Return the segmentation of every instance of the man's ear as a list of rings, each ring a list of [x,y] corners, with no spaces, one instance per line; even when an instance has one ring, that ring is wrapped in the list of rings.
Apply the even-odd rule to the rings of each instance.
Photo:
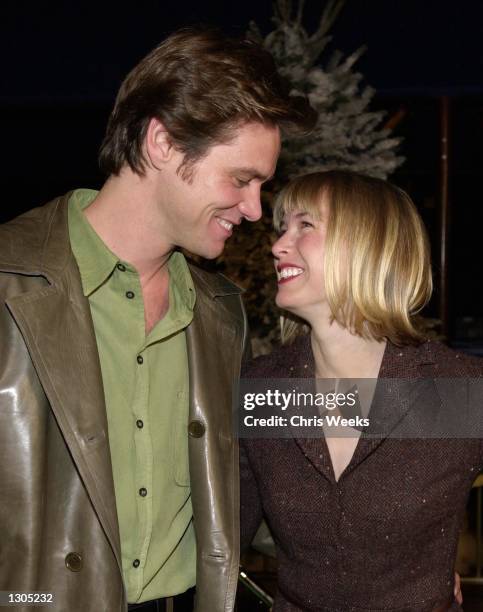
[[[151,118],[149,122],[145,140],[145,150],[150,163],[155,169],[161,169],[164,164],[171,159],[174,152],[174,148],[169,134],[162,122],[155,118]]]

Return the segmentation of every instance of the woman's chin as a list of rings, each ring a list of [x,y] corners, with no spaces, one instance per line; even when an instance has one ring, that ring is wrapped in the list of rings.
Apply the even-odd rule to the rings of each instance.
[[[298,310],[296,304],[293,303],[293,300],[289,301],[290,300],[285,300],[277,295],[275,299],[275,302],[278,307],[290,313],[294,314],[298,316]]]
[[[286,299],[285,301],[282,295],[281,297],[279,292],[275,298],[275,302],[277,306],[277,307],[281,308],[285,310],[289,310],[290,309],[290,305]]]

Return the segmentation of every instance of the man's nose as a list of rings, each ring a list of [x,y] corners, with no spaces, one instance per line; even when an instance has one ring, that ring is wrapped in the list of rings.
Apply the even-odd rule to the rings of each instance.
[[[252,222],[258,221],[262,217],[261,194],[261,186],[253,183],[245,191],[243,200],[239,205],[239,209],[245,219]]]

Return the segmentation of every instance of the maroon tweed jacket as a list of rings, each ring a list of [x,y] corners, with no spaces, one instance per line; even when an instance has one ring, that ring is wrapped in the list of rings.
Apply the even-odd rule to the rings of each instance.
[[[456,546],[472,482],[483,467],[483,441],[476,439],[417,440],[411,439],[360,439],[352,460],[336,483],[326,443],[323,439],[262,439],[241,441],[241,544],[247,547],[264,515],[275,539],[279,564],[277,595],[274,608],[275,612],[374,612],[384,610],[396,612],[428,612],[436,610],[461,610],[452,597]],[[427,342],[417,347],[397,347],[388,343],[381,367],[380,378],[482,377],[483,361],[451,350],[439,343]],[[244,378],[280,378],[313,376],[314,365],[308,336],[297,339],[295,343],[253,361],[245,367]]]

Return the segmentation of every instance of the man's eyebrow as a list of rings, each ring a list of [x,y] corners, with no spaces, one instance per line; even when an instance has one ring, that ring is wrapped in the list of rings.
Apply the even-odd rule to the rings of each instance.
[[[232,169],[231,173],[237,173],[241,174],[255,178],[265,182],[273,179],[274,175],[266,176],[258,172],[258,170],[252,167],[237,167]]]

